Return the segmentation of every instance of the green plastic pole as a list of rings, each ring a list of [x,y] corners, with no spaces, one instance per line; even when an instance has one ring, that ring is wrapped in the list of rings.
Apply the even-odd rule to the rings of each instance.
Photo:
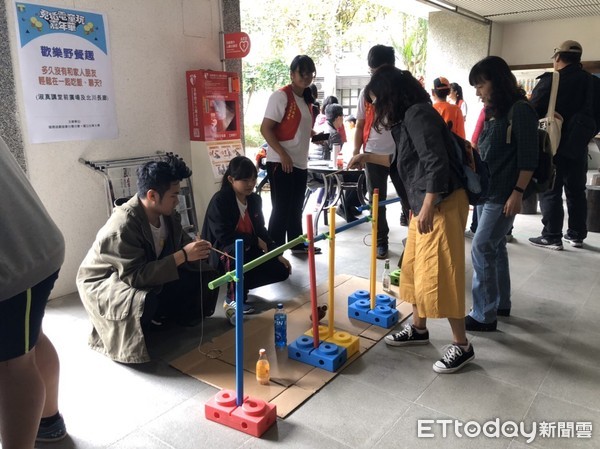
[[[301,235],[285,244],[249,262],[243,266],[243,272],[245,273],[250,270],[275,257],[281,255],[284,251],[305,242],[306,235]],[[228,282],[229,281],[234,279],[235,270],[233,270],[208,283],[209,289],[213,290]]]

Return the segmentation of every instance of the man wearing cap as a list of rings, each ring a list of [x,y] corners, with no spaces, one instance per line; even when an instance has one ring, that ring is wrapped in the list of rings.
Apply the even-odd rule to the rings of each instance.
[[[587,235],[586,221],[587,217],[586,182],[587,176],[587,142],[574,145],[568,142],[567,136],[573,124],[571,118],[577,113],[586,110],[586,101],[590,95],[594,96],[590,100],[593,111],[587,111],[595,117],[596,133],[600,124],[597,116],[600,111],[600,80],[583,70],[581,62],[582,47],[577,41],[567,40],[555,49],[552,57],[554,69],[559,72],[560,78],[555,109],[563,118],[561,141],[554,159],[556,167],[556,176],[553,189],[539,195],[543,227],[542,236],[528,239],[532,245],[555,250],[563,250],[562,238],[574,247],[581,248]],[[544,117],[547,112],[552,81],[552,74],[548,72],[538,77],[539,81],[532,93],[530,101],[540,117]],[[566,195],[568,214],[568,227],[566,233],[562,234],[564,217],[563,201],[562,197],[563,187]]]
[[[446,99],[450,92],[450,84],[446,77],[439,77],[434,80],[434,87],[432,90],[432,96],[434,100],[433,106],[442,117],[452,131],[463,139],[466,139],[464,125],[464,117],[460,108],[456,105],[447,102]]]
[[[394,155],[396,151],[396,146],[390,130],[381,129],[377,130],[372,125],[375,119],[373,106],[365,101],[364,91],[361,91],[358,100],[353,156],[359,154],[362,146],[364,152],[377,154]],[[379,189],[379,202],[387,199],[387,180],[389,175],[400,198],[402,203],[401,225],[408,225],[407,220],[409,208],[407,195],[398,173],[395,161],[389,167],[373,163],[366,163],[365,170],[368,191],[371,198],[375,189]],[[381,45],[375,45],[369,50],[368,59],[369,72],[371,74],[383,65],[395,65],[395,53],[393,47]],[[377,235],[377,259],[384,259],[388,258],[388,241],[389,227],[387,222],[385,206],[380,206],[378,212]]]

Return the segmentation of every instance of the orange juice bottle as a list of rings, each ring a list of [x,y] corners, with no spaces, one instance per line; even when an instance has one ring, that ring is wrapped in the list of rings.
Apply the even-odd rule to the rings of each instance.
[[[270,377],[270,367],[269,362],[267,358],[265,349],[259,349],[259,358],[256,365],[256,378],[259,384],[264,385],[269,385]]]

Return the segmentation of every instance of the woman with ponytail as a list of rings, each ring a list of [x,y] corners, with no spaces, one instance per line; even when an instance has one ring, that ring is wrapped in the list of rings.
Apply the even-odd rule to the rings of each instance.
[[[310,87],[316,72],[315,64],[309,56],[299,54],[293,60],[290,66],[291,83],[275,92],[270,96],[261,127],[261,132],[267,143],[267,169],[271,190],[272,211],[269,223],[269,234],[279,246],[302,235],[302,211],[307,182],[307,169],[310,138],[314,133],[311,107],[314,101]],[[292,249],[292,252],[306,252],[305,244]]]

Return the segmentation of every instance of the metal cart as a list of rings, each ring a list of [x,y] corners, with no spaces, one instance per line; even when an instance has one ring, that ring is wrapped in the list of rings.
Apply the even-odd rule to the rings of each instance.
[[[124,203],[137,193],[137,176],[136,171],[137,167],[151,161],[158,160],[162,157],[168,155],[179,156],[173,153],[158,152],[154,155],[119,159],[97,160],[93,161],[80,158],[79,162],[104,177],[108,206],[108,215],[110,216],[114,207]],[[176,210],[181,216],[182,228],[193,238],[199,231],[196,214],[191,178],[182,180],[179,198],[180,202]]]

